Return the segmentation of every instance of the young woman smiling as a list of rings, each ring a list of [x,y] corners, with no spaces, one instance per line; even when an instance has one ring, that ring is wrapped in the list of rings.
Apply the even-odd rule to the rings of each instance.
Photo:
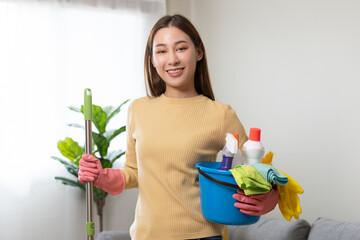
[[[160,240],[206,239],[211,240],[222,239],[223,226],[209,221],[204,218],[201,211],[199,187],[195,166],[196,162],[215,161],[217,153],[224,147],[226,133],[238,133],[240,148],[248,138],[234,110],[228,105],[215,101],[208,72],[205,49],[199,34],[189,20],[179,15],[162,17],[154,26],[150,34],[146,45],[144,66],[146,87],[148,96],[134,100],[129,107],[127,126],[127,148],[125,165],[120,169],[103,169],[99,160],[90,155],[84,155],[80,162],[79,178],[80,182],[94,181],[94,185],[114,195],[120,193],[125,189],[139,187],[139,192],[134,222],[130,230],[132,239],[139,240],[155,239]],[[235,205],[248,214],[261,215],[271,211],[277,204],[278,192],[274,189],[255,200],[240,193],[233,196],[240,202]]]
[[[153,52],[151,58],[152,65],[156,68],[156,71],[159,76],[164,82],[166,86],[164,94],[168,97],[177,98],[182,98],[193,97],[199,95],[195,88],[195,81],[194,81],[196,66],[197,62],[202,59],[203,55],[201,50],[196,47],[188,35],[176,27],[167,27],[158,30],[153,40]]]

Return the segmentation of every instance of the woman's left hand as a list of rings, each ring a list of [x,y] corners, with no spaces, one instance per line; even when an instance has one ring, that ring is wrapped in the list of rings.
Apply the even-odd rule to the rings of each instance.
[[[263,215],[271,211],[275,208],[277,204],[279,199],[279,195],[277,190],[273,189],[268,192],[264,194],[255,194],[246,196],[244,192],[244,191],[239,189],[236,194],[232,195],[234,196],[232,197],[238,201],[233,205],[238,208],[242,213],[250,215],[257,216]]]

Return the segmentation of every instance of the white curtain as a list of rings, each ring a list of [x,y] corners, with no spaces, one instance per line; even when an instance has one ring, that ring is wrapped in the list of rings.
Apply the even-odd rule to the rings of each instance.
[[[68,106],[80,107],[83,102],[83,92],[85,88],[91,88],[93,93],[93,103],[102,106],[117,105],[127,99],[132,99],[145,95],[143,75],[143,55],[147,36],[152,26],[158,18],[165,14],[165,0],[144,0],[140,1],[128,0],[96,0],[28,1],[0,0],[0,124],[1,128],[0,205],[0,239],[32,239],[37,240],[60,239],[83,239],[85,232],[85,194],[79,189],[62,185],[54,180],[54,176],[70,176],[61,164],[51,159],[51,156],[60,156],[56,147],[57,141],[69,136],[80,142],[84,142],[84,134],[81,130],[69,127],[67,123],[82,123],[82,116],[69,110]],[[132,220],[135,193],[109,198],[105,208],[105,230],[127,229]],[[112,120],[110,128],[125,125],[126,107],[117,119]],[[113,147],[125,149],[125,140],[120,138]]]

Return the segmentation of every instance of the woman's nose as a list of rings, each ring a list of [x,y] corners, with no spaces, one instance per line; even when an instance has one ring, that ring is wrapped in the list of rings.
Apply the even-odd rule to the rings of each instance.
[[[169,56],[169,59],[168,64],[171,65],[175,65],[179,63],[179,59],[176,53],[177,52],[171,52]]]

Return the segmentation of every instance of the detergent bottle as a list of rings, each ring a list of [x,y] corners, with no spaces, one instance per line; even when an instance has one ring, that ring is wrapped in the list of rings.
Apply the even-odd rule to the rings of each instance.
[[[232,161],[234,157],[234,155],[238,152],[239,144],[239,135],[237,134],[226,133],[226,143],[223,149],[223,158],[220,167],[217,169],[222,170],[229,170],[232,166]]]
[[[256,163],[261,163],[262,157],[264,156],[265,150],[263,145],[260,141],[261,129],[257,128],[250,128],[249,139],[244,143],[242,148],[242,152],[244,159],[244,165],[250,165]]]

